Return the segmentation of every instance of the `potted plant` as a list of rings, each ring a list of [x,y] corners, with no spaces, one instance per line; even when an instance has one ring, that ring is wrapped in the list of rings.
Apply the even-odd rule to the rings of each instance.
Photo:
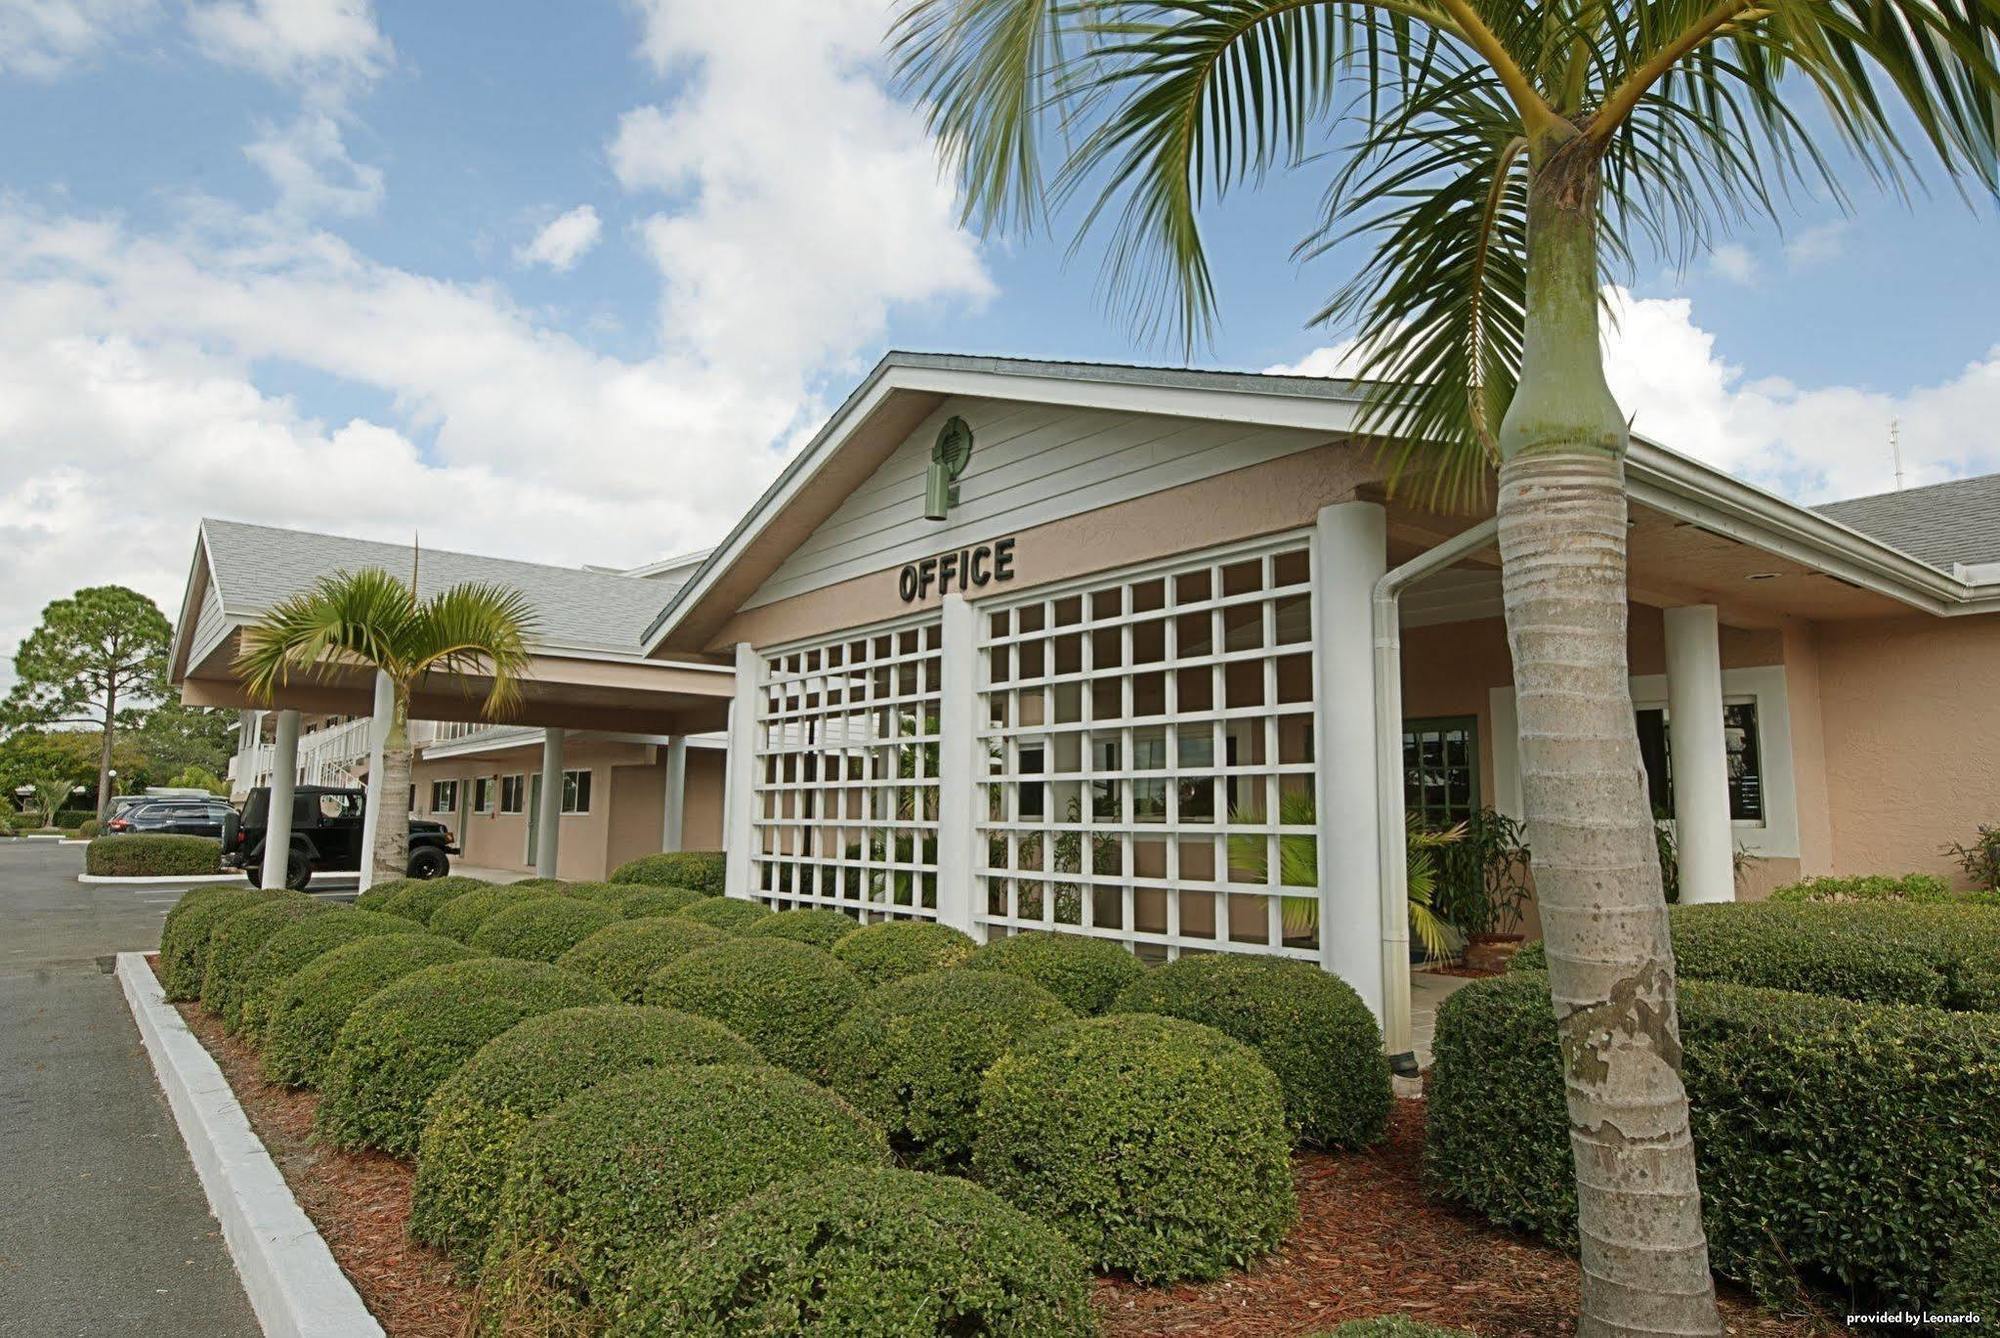
[[[1490,808],[1481,808],[1459,823],[1460,839],[1440,849],[1437,899],[1440,910],[1466,933],[1465,966],[1475,970],[1500,970],[1524,942],[1523,911],[1530,892],[1530,852],[1522,840],[1521,823]]]

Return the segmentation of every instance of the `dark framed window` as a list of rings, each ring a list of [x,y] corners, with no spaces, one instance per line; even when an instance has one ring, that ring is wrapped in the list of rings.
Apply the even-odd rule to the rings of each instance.
[[[449,813],[456,810],[458,802],[459,783],[456,779],[432,781],[430,811],[434,813]]]
[[[1754,700],[1724,704],[1724,742],[1731,821],[1761,823],[1766,819],[1758,707]],[[1667,713],[1664,708],[1639,709],[1636,721],[1642,759],[1647,775],[1649,801],[1657,818],[1673,817],[1672,763]]]
[[[590,812],[592,771],[586,769],[564,771],[561,812],[565,814],[581,814]]]
[[[484,814],[493,811],[493,777],[480,777],[473,780],[473,811]]]
[[[1405,719],[1403,737],[1405,808],[1428,827],[1446,827],[1472,816],[1479,809],[1479,755],[1476,716]]]
[[[500,777],[499,811],[504,814],[518,814],[524,811],[524,776],[519,774]]]

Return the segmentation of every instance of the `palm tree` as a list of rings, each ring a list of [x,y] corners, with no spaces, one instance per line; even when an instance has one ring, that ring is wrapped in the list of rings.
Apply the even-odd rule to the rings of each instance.
[[[393,713],[384,748],[378,816],[370,859],[375,880],[403,878],[407,870],[409,794],[412,754],[408,727],[412,694],[432,673],[484,675],[490,680],[480,712],[493,719],[519,702],[518,679],[529,661],[524,641],[533,633],[534,617],[524,594],[496,585],[464,582],[419,598],[414,567],[408,584],[378,567],[323,577],[313,589],[275,605],[260,622],[245,629],[235,665],[252,699],[269,703],[295,672],[314,677],[360,669],[379,670],[393,685]]]
[[[1845,198],[1825,150],[1833,143],[1879,182],[1908,186],[1924,158],[1991,191],[2000,105],[2000,5],[1984,0],[907,0],[891,38],[904,81],[926,104],[943,160],[960,178],[969,218],[986,229],[1031,230],[1070,200],[1085,205],[1079,237],[1106,230],[1105,295],[1147,334],[1178,335],[1189,349],[1210,332],[1216,299],[1201,232],[1201,206],[1278,168],[1328,166],[1323,221],[1299,246],[1307,256],[1359,235],[1374,251],[1319,314],[1359,333],[1359,375],[1375,383],[1364,426],[1397,443],[1397,472],[1419,453],[1437,501],[1483,496],[1494,468],[1506,618],[1517,691],[1524,798],[1565,1060],[1583,1242],[1583,1334],[1717,1331],[1683,1086],[1667,929],[1626,676],[1626,420],[1605,382],[1599,324],[1601,274],[1645,246],[1678,260],[1700,251],[1718,226],[1766,215],[1800,188]],[[1051,136],[1063,156],[1051,175],[1043,165]]]

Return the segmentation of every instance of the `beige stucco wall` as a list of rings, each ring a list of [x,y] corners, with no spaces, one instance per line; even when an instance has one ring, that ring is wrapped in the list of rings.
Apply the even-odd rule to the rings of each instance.
[[[1978,824],[2000,822],[2000,615],[1952,619],[1920,617],[1881,622],[1819,625],[1816,639],[1833,871],[1839,873],[1923,871],[1956,878],[1960,870],[1941,850],[1949,842],[1971,840]]]
[[[623,862],[661,849],[665,766],[663,749],[651,745],[572,738],[565,746],[565,769],[590,769],[593,774],[590,812],[563,815],[558,843],[558,876],[575,880],[599,880]],[[457,864],[528,872],[526,845],[529,814],[498,813],[498,777],[512,775],[531,776],[540,770],[539,747],[418,761],[413,777],[418,789],[418,814],[444,819],[459,836],[462,850]],[[720,848],[723,768],[720,749],[690,749],[688,757],[685,846],[690,849]],[[495,812],[436,815],[427,811],[432,781],[458,779],[464,806],[470,802],[471,782],[483,776],[495,779]]]

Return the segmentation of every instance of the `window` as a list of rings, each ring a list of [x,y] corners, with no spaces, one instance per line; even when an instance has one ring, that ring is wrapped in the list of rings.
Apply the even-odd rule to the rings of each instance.
[[[752,885],[765,900],[778,906],[824,906],[880,916],[929,917],[936,907],[941,626],[935,614],[920,622],[849,634],[839,640],[764,654],[752,778],[753,793]]]
[[[473,811],[484,814],[493,812],[493,777],[478,777],[473,782]]]
[[[1303,537],[1216,552],[1091,586],[1060,587],[1019,604],[980,607],[984,688],[979,746],[985,811],[975,918],[991,932],[1050,929],[1114,939],[1148,957],[1174,957],[1193,949],[1317,957],[1317,893],[1309,874],[1287,894],[1286,868],[1310,867],[1317,840],[1310,555]]]
[[[1471,817],[1479,809],[1477,719],[1470,716],[1405,720],[1403,738],[1405,801],[1407,812],[1417,815],[1425,826],[1439,830]]]
[[[410,811],[415,812],[420,811],[418,807],[418,788],[416,784],[412,783],[409,788],[408,807]]]
[[[590,812],[592,771],[586,770],[568,770],[564,772],[561,812],[565,814],[582,814]]]
[[[364,811],[364,799],[362,795],[343,792],[323,792],[318,797],[319,814],[322,820],[348,820],[362,818]]]
[[[1765,821],[1765,801],[1757,702],[1753,699],[1724,703],[1724,744],[1731,821],[1760,824]],[[1673,817],[1672,765],[1667,713],[1663,707],[1638,710],[1637,725],[1642,758],[1647,776],[1649,801],[1657,818]]]
[[[503,814],[518,814],[524,812],[524,776],[516,774],[499,778],[499,811]]]
[[[450,813],[456,811],[458,802],[459,784],[458,780],[440,780],[431,782],[430,811],[434,813]]]

